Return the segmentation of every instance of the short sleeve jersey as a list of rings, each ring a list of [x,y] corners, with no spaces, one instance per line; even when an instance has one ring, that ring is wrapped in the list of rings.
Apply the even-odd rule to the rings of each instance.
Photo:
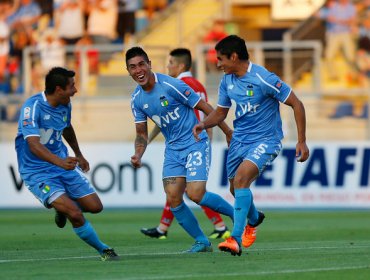
[[[66,106],[60,105],[57,107],[52,107],[48,102],[44,93],[39,93],[29,98],[24,104],[21,109],[20,117],[18,123],[18,130],[15,142],[18,160],[19,171],[26,182],[30,183],[41,182],[45,179],[51,176],[57,176],[65,170],[39,158],[33,154],[30,150],[26,139],[31,136],[36,136],[40,137],[40,143],[46,147],[51,152],[62,158],[67,157],[68,153],[67,149],[62,140],[63,130],[71,125],[71,104]]]
[[[238,77],[233,74],[225,74],[222,79],[219,88],[219,98],[218,107],[231,108],[233,99],[236,106],[235,113],[233,138],[242,143],[251,143],[265,139],[276,139],[281,140],[283,137],[282,124],[279,107],[279,102],[285,102],[291,92],[291,88],[286,84],[276,75],[263,67],[250,62],[247,72],[244,76]]]
[[[194,113],[194,108],[202,98],[194,92],[190,87],[181,80],[159,73],[154,73],[155,77],[155,83],[154,88],[147,93],[139,84],[132,95],[131,106],[135,121],[135,123],[146,122],[148,117],[153,120],[160,129],[165,138],[166,145],[175,150],[179,150],[192,145],[196,141],[192,133],[192,129],[198,121]],[[207,134],[204,130],[199,137],[202,139],[207,138]]]

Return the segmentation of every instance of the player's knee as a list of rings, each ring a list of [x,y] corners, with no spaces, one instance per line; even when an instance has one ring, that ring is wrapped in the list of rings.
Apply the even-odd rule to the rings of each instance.
[[[71,223],[74,227],[78,226],[82,226],[84,223],[84,217],[82,211],[78,209],[79,210],[75,209],[77,210],[71,211],[72,212],[68,213],[68,217]]]
[[[99,213],[103,210],[103,205],[100,203],[98,203],[94,205],[89,212],[94,214]]]
[[[240,177],[235,177],[233,187],[234,189],[249,188],[251,183],[252,182],[248,179]]]
[[[194,202],[198,204],[199,204],[203,197],[204,193],[194,192],[187,192],[187,194],[189,198],[190,199]]]

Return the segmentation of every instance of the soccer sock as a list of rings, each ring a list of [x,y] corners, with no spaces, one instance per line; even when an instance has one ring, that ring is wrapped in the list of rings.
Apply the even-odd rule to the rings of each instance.
[[[249,188],[244,188],[242,189],[235,189],[235,193],[234,214],[234,225],[233,230],[231,235],[240,243],[241,241],[241,237],[245,226],[246,220],[251,204],[252,200],[252,196],[251,192]]]
[[[223,224],[223,220],[220,214],[205,206],[201,206],[202,209],[210,221],[215,225],[222,222]]]
[[[103,243],[102,243],[98,237],[94,229],[91,225],[88,220],[85,220],[85,222],[83,226],[77,228],[73,228],[74,231],[81,239],[94,248],[101,254],[102,254],[103,250],[110,247]]]
[[[203,197],[199,204],[199,205],[208,207],[215,211],[216,211],[221,214],[229,216],[233,221],[234,219],[234,211],[233,207],[220,196],[214,193],[210,192],[206,192]]]
[[[258,219],[259,216],[258,211],[255,206],[253,200],[253,196],[251,192],[251,204],[248,215],[248,224],[253,226],[254,225],[257,223]]]
[[[210,243],[205,235],[201,229],[198,222],[196,218],[188,206],[183,202],[180,205],[174,208],[170,208],[176,218],[178,222],[190,236],[192,236],[195,240],[208,245]]]
[[[170,226],[174,218],[174,216],[170,208],[169,202],[167,200],[165,206],[166,207],[164,207],[160,221],[160,222],[168,227]]]

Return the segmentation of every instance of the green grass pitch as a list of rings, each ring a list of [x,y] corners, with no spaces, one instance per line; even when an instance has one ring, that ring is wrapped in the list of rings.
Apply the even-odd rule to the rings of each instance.
[[[40,210],[0,210],[0,279],[124,279],[128,280],[197,279],[297,279],[301,280],[310,279],[370,279],[370,211],[296,211],[292,210],[280,211],[265,211],[266,219],[259,228],[256,242],[250,249],[244,249],[241,258],[217,250],[219,240],[213,241],[214,253],[186,254],[180,253],[192,245],[193,241],[180,227],[175,221],[171,228],[167,240],[150,239],[139,232],[141,227],[156,226],[161,214],[161,209],[107,209],[96,215],[86,215],[103,241],[113,247],[122,258],[119,262],[101,262],[96,252],[77,238],[69,224],[63,229],[57,228],[53,222],[54,214],[52,210],[38,209]],[[212,226],[200,209],[194,209],[195,213],[207,235],[212,231]],[[231,226],[230,220],[225,221]]]

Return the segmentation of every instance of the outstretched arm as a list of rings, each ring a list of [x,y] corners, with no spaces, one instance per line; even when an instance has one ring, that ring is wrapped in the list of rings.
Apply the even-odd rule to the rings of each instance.
[[[148,142],[148,135],[147,122],[142,122],[140,123],[136,123],[136,128],[135,149],[135,153],[131,158],[131,163],[133,167],[137,168],[141,167],[141,159],[146,149]]]
[[[293,110],[297,129],[297,133],[298,141],[296,145],[296,153],[297,161],[302,162],[306,161],[308,159],[309,155],[309,150],[306,144],[306,120],[305,109],[303,104],[297,97],[293,91],[292,91],[290,95],[286,101],[285,102],[286,105],[290,106]]]
[[[195,108],[204,112],[207,116],[205,119],[195,126],[194,125],[193,131],[194,137],[198,140],[198,136],[200,132],[204,129],[211,128],[217,125],[219,126],[226,136],[227,143],[229,144],[232,136],[233,131],[224,121],[226,118],[229,109],[228,108],[224,108],[218,107],[214,110],[211,105],[206,102],[202,100],[197,104]]]

